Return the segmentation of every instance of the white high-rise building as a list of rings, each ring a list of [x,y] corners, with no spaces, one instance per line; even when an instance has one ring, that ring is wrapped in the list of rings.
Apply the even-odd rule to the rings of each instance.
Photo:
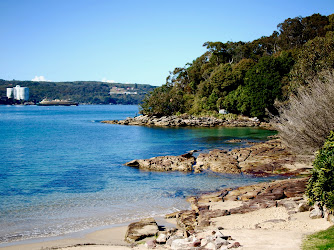
[[[13,89],[14,88],[7,88],[7,98],[8,98],[11,99],[9,98],[14,98]]]
[[[7,88],[7,98],[12,98],[16,100],[23,100],[27,101],[29,98],[29,88],[25,87],[22,87],[18,85],[15,87],[11,88]]]

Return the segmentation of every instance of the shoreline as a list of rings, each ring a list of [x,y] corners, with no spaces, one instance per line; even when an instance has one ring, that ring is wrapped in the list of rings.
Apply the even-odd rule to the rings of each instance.
[[[159,228],[167,223],[178,228],[177,232],[182,239],[191,234],[188,238],[193,237],[203,239],[203,234],[210,234],[217,231],[230,236],[229,244],[235,243],[242,244],[237,248],[244,249],[267,249],[271,247],[286,246],[280,249],[298,249],[304,236],[329,227],[331,223],[322,219],[322,222],[309,218],[309,211],[299,211],[299,206],[303,200],[305,178],[287,179],[268,182],[261,182],[257,184],[208,192],[195,197],[189,197],[187,200],[192,209],[176,212],[167,219],[158,216],[154,218],[158,223]],[[60,236],[31,239],[1,244],[0,249],[13,250],[25,249],[30,250],[44,249],[89,250],[98,249],[102,250],[113,249],[148,249],[142,244],[132,244],[125,241],[125,236],[131,222],[87,229],[82,231],[66,234]],[[280,183],[295,183],[301,182],[302,186],[294,184],[281,189]],[[279,185],[268,195],[264,192],[275,185]],[[157,245],[155,249],[166,249],[166,245]],[[260,159],[263,164],[263,155],[256,155]],[[281,238],[285,238],[285,243],[278,243]],[[253,152],[267,152],[268,150],[257,150]],[[282,162],[292,166],[290,161]],[[144,242],[151,239],[145,237]],[[251,160],[252,165],[257,161]],[[237,154],[239,158],[243,155]],[[294,208],[291,210],[291,203]],[[291,170],[296,170],[294,166]]]
[[[248,195],[252,187],[257,187],[261,189],[265,186],[303,180],[300,178],[288,180],[290,179],[271,182],[265,182],[249,186],[245,186],[231,190],[229,195],[225,195],[226,199],[221,200],[221,194],[224,190],[217,192],[210,192],[197,197],[192,197],[188,198],[188,202],[192,205],[192,210],[180,211],[180,213],[186,213],[195,209],[200,209],[203,218],[209,218],[210,223],[195,229],[196,237],[204,237],[212,232],[219,230],[219,232],[230,237],[229,243],[241,242],[238,249],[299,249],[301,243],[305,236],[320,230],[328,229],[332,224],[323,218],[315,219],[311,219],[309,210],[303,211],[295,211],[297,207],[291,208],[291,202],[299,202],[299,196],[278,200],[278,205],[270,206],[244,212],[238,212],[228,215],[217,215],[216,213],[224,210],[235,211],[241,207],[248,201],[252,202],[252,199]],[[89,229],[79,232],[56,237],[35,239],[15,242],[8,246],[0,246],[1,249],[10,250],[42,250],[40,249],[89,250],[148,249],[144,244],[132,244],[124,241],[129,222],[101,228]],[[177,219],[167,219],[160,217],[154,217],[159,226],[176,226],[184,236],[184,232],[181,228]],[[154,249],[170,249],[170,246],[162,245],[157,245]],[[207,205],[207,212],[210,216],[206,217],[202,209]],[[142,242],[147,242],[156,238],[145,238]],[[240,197],[237,199],[234,198],[235,195]],[[242,190],[246,190],[245,194]]]
[[[120,224],[115,224],[109,225],[86,229],[78,232],[67,233],[59,236],[41,237],[16,241],[5,243],[0,243],[0,249],[13,250],[17,250],[24,249],[31,250],[47,248],[58,249],[68,248],[81,245],[94,246],[94,245],[98,246],[119,247],[117,246],[127,247],[131,248],[132,244],[125,241],[125,235],[128,228],[128,225],[139,220],[128,221]],[[176,227],[176,222],[171,219],[165,219],[164,216],[155,216],[154,219],[161,225],[171,227]]]
[[[257,127],[270,130],[274,130],[271,124],[266,122],[262,122],[255,118],[251,118],[243,116],[239,116],[234,119],[230,119],[211,117],[198,117],[184,114],[177,116],[177,115],[157,117],[155,116],[141,115],[134,117],[129,117],[124,120],[105,120],[100,122],[103,123],[109,124],[128,125],[146,126],[169,127],[220,127]]]

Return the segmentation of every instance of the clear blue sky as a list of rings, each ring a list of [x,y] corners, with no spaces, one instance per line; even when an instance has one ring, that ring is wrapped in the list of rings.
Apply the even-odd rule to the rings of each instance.
[[[237,1],[213,0],[68,0],[0,0],[0,50],[0,79],[31,80],[35,78],[54,81],[101,80],[125,83],[145,83],[153,85],[162,85],[170,72],[176,67],[181,67],[204,53],[203,43],[207,41],[251,41],[264,35],[267,36],[277,29],[277,24],[290,17],[307,16],[317,13],[328,15],[334,13],[334,0],[282,0],[278,1],[268,0],[241,0]]]

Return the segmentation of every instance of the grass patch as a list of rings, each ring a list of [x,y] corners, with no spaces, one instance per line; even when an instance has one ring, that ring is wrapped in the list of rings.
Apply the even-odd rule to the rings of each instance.
[[[319,250],[323,250],[334,249],[334,225],[326,230],[310,235],[303,241],[302,248],[304,250],[315,250],[315,249]]]

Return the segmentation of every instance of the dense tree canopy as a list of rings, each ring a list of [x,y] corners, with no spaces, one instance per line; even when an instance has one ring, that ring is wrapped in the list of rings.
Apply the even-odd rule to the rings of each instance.
[[[277,26],[277,30],[269,36],[265,36],[250,42],[206,42],[202,45],[207,49],[205,53],[183,67],[175,68],[167,78],[166,84],[153,91],[151,95],[147,96],[141,106],[142,114],[159,115],[167,115],[179,113],[199,114],[205,112],[216,112],[223,108],[230,112],[263,118],[267,115],[267,112],[275,113],[274,101],[284,101],[297,86],[305,84],[308,79],[324,69],[334,68],[334,39],[333,35],[334,25],[334,14],[327,16],[314,14],[307,17],[288,18]]]
[[[143,100],[145,95],[154,89],[153,86],[141,84],[131,84],[107,83],[90,81],[66,82],[46,82],[24,81],[20,81],[14,80],[10,81],[0,80],[0,90],[1,96],[6,96],[6,88],[20,85],[29,88],[30,101],[34,101],[39,102],[45,98],[53,100],[54,99],[59,99],[70,100],[81,103],[90,104],[138,104]],[[124,89],[133,88],[133,92],[137,92],[137,95],[115,94],[110,95],[110,90],[112,87],[116,87]]]

